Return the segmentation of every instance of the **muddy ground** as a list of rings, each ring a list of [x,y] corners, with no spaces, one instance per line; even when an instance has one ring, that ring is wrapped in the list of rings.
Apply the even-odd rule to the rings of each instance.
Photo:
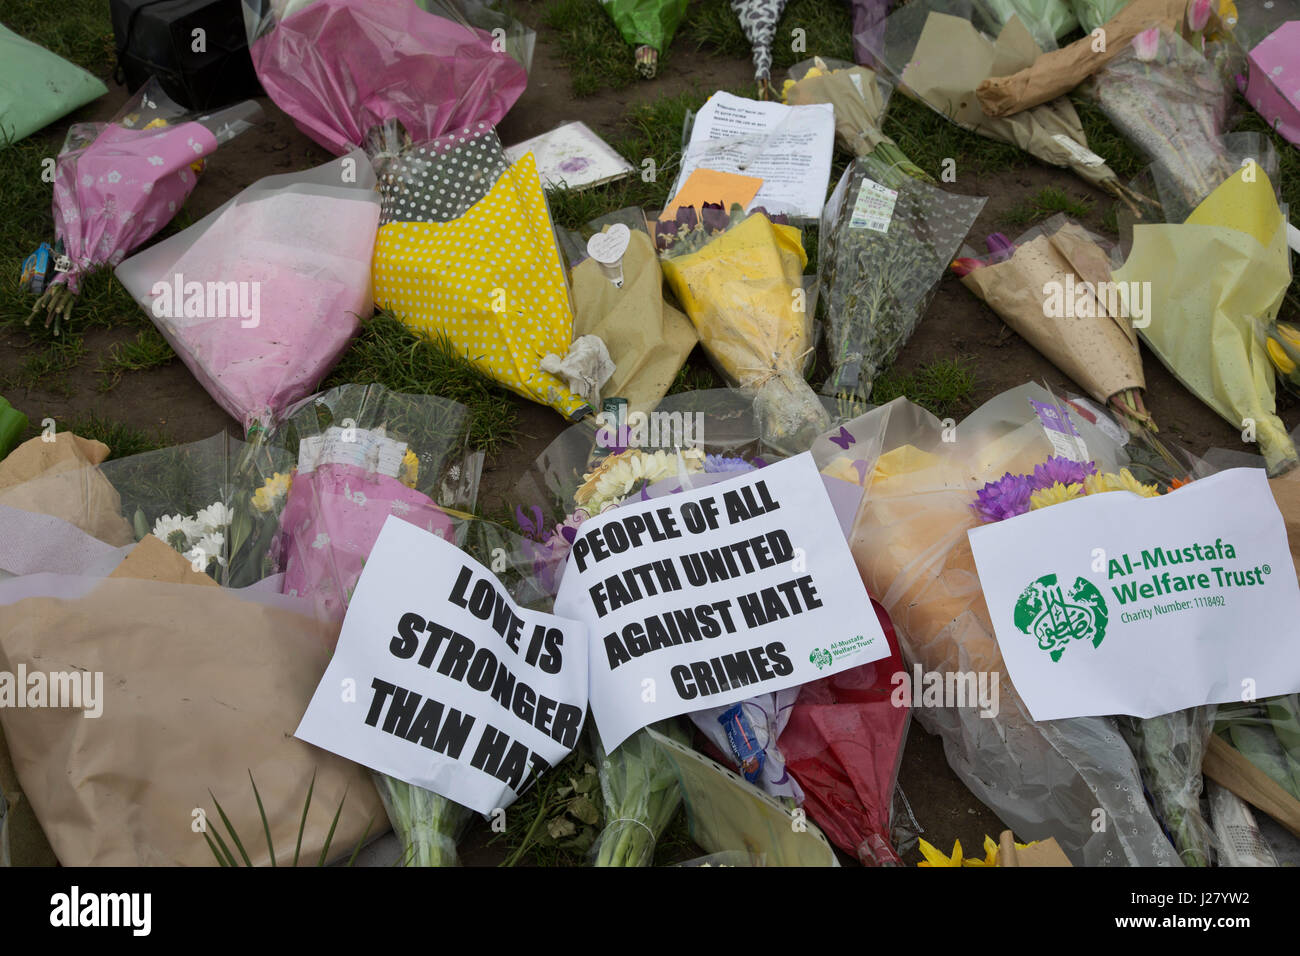
[[[36,421],[49,416],[64,421],[92,412],[164,437],[169,444],[194,441],[224,430],[236,433],[237,425],[213,402],[180,362],[126,375],[110,392],[97,391],[94,368],[112,343],[134,337],[134,328],[88,331],[85,358],[71,377],[72,394],[11,387],[5,397]],[[750,61],[692,50],[690,43],[676,42],[668,70],[654,81],[576,101],[571,95],[569,74],[556,55],[553,36],[540,22],[544,2],[522,5],[522,17],[539,31],[528,89],[498,130],[507,146],[577,118],[613,141],[630,106],[689,90],[740,89],[751,81]],[[1031,379],[1076,392],[1081,391],[1009,329],[954,278],[947,277],[919,329],[903,351],[895,368],[906,371],[939,358],[968,356],[978,376],[973,405]],[[996,836],[1003,826],[955,777],[944,760],[941,744],[913,723],[902,765],[901,784],[929,841],[946,849],[958,838],[970,853],[978,851],[985,833]],[[265,97],[266,121],[215,154],[188,203],[190,219],[195,221],[262,176],[310,167],[330,158]],[[971,234],[972,239],[1000,229],[1015,237],[1024,227],[1008,227],[1002,217],[1046,186],[1061,186],[1076,195],[1092,195],[1095,201],[1085,223],[1099,232],[1111,200],[1065,171],[1035,165],[988,175],[959,172],[954,191],[990,197]],[[1244,450],[1238,433],[1187,392],[1151,355],[1145,355],[1149,406],[1168,437],[1198,454],[1214,447]],[[488,514],[501,505],[519,473],[561,430],[563,423],[551,410],[513,398],[519,408],[517,445],[492,456],[487,463],[480,499]],[[0,328],[0,381],[20,366],[30,340],[22,333]],[[128,91],[109,82],[110,94],[74,115],[77,120],[110,118],[125,101]],[[467,864],[495,864],[503,854],[484,844],[485,832],[481,827],[468,836],[462,848]],[[1300,423],[1300,406],[1281,411],[1289,429]],[[67,125],[67,120],[46,131],[56,150]]]

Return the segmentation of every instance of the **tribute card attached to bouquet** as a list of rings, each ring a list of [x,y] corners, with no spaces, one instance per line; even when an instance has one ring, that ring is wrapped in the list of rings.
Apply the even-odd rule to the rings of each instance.
[[[981,585],[1011,679],[1035,720],[1119,714],[1148,718],[1199,705],[1265,698],[1300,691],[1300,655],[1296,654],[1295,628],[1300,616],[1300,593],[1283,522],[1262,469],[1229,469],[1153,499],[1121,491],[1091,495],[969,531],[969,538]]]
[[[335,652],[295,735],[300,739],[486,814],[509,805],[541,775],[564,758],[578,741],[587,708],[587,638],[583,624],[517,606],[491,572],[448,541],[389,515],[353,593]]]
[[[612,751],[634,731],[653,722],[706,707],[724,706],[887,657],[889,649],[816,466],[808,453],[709,486],[619,507],[584,522],[576,534],[555,604],[556,612],[587,624],[591,707],[606,751]]]

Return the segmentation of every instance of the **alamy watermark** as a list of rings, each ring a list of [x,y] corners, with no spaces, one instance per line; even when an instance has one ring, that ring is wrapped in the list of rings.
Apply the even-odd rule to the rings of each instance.
[[[103,673],[86,671],[28,672],[26,665],[19,663],[16,673],[0,670],[0,708],[59,708],[82,709],[86,718],[99,718],[103,711]]]
[[[617,412],[606,410],[597,415],[598,430],[596,437],[597,446],[603,448],[699,448],[703,445],[704,412],[627,412],[626,406],[620,406]]]
[[[1077,281],[1073,275],[1067,274],[1063,282],[1058,280],[1049,281],[1043,285],[1044,315],[1051,318],[1087,318],[1105,315],[1130,319],[1132,326],[1138,329],[1149,327],[1151,319],[1151,285],[1150,281],[1100,282]]]
[[[152,311],[155,317],[176,319],[193,318],[199,319],[240,318],[242,328],[257,328],[260,323],[260,281],[198,282],[185,280],[182,274],[176,273],[171,282],[160,280],[151,287]]]

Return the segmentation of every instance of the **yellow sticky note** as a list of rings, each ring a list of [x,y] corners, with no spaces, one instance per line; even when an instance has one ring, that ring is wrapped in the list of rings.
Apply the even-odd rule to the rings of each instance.
[[[763,179],[704,168],[697,168],[690,175],[679,191],[671,200],[661,216],[662,221],[673,218],[679,208],[686,206],[698,209],[705,203],[722,203],[724,209],[729,210],[734,203],[748,208],[763,183]]]

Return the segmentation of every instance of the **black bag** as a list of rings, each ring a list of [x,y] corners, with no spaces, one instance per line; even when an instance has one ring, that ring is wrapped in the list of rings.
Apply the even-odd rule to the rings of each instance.
[[[152,75],[158,78],[165,92],[180,105],[193,110],[211,110],[261,93],[248,50],[240,0],[110,0],[118,64],[116,78],[134,92]],[[202,30],[202,51],[195,51],[196,30]]]

